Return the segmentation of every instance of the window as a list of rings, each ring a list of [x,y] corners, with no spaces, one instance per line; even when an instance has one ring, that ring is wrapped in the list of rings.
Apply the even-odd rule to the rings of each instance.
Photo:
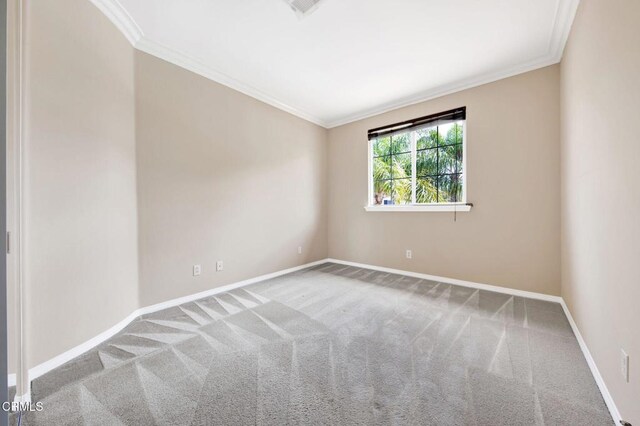
[[[469,207],[466,202],[465,155],[465,139],[466,107],[457,109],[375,129],[369,131],[369,203],[367,210],[395,211],[426,210],[449,211],[447,210],[468,211]]]

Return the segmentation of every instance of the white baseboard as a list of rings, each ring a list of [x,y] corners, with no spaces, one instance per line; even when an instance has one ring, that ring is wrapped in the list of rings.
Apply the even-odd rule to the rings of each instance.
[[[203,298],[222,293],[245,286],[274,278],[300,270],[321,264],[326,263],[327,259],[323,259],[302,265],[260,276],[186,296],[149,306],[137,309],[117,324],[85,342],[53,358],[30,369],[28,373],[29,382],[77,357],[112,337],[123,329],[136,318],[143,315]],[[27,398],[30,402],[30,392],[20,397],[21,398]],[[13,382],[15,386],[15,373],[8,376],[13,376]],[[22,399],[21,402],[27,402],[27,399]]]
[[[613,419],[618,424],[621,418],[620,414],[590,353],[565,302],[560,296],[556,296],[473,282],[378,266],[328,258],[253,278],[149,306],[137,309],[117,324],[89,340],[29,370],[29,381],[33,380],[93,348],[118,333],[132,321],[139,316],[232,290],[314,266],[329,262],[418,278],[450,284],[517,296],[534,299],[560,303],[566,315],[592,373]],[[14,398],[18,402],[30,402],[32,396],[28,393]],[[10,386],[15,385],[16,375],[11,373],[8,377]]]
[[[215,288],[198,293],[186,296],[168,301],[141,308],[136,311],[139,315],[143,315],[196,300],[204,298],[217,294],[229,291],[259,282],[264,281],[294,272],[328,262],[327,258],[321,260],[312,262],[299,266],[252,278],[227,285]]]
[[[564,300],[560,302],[581,349],[593,376],[602,395],[608,409],[616,425],[618,425],[622,419],[620,414],[610,393],[585,342]]]
[[[520,290],[504,287],[478,283],[456,279],[408,271],[384,267],[329,258],[327,261],[339,264],[374,270],[384,272],[391,273],[450,284],[473,288],[527,298],[547,301],[561,303],[561,297],[540,293]]]
[[[79,345],[53,358],[30,369],[28,376],[31,381],[60,366],[78,356],[95,347],[113,336],[122,330],[132,321],[139,316],[138,309],[130,314],[124,319],[112,327],[99,334]]]

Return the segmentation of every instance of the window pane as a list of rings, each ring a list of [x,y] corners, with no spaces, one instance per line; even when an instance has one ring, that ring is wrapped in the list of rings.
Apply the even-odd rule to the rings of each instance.
[[[412,200],[412,196],[411,179],[394,179],[392,188],[393,192],[392,197],[393,204],[410,204]]]
[[[416,181],[416,203],[433,203],[437,202],[437,178],[418,178]]]
[[[406,154],[401,154],[393,155],[392,170],[391,169],[392,178],[396,179],[401,178],[410,178],[412,171],[412,158],[410,153]]]
[[[462,144],[458,144],[453,148],[455,149],[455,153],[457,165],[457,172],[464,172],[463,169],[463,146]]]
[[[377,180],[391,179],[391,156],[384,156],[382,157],[378,157],[373,159],[373,177],[374,181]]]
[[[439,153],[439,160],[438,164],[439,168],[438,174],[442,174],[457,173],[462,172],[462,144],[457,144],[443,147],[438,149]]]
[[[455,143],[463,144],[463,127],[462,122],[457,122],[454,127],[455,139]]]
[[[416,170],[417,176],[429,176],[438,174],[437,167],[437,148],[434,149],[429,149],[417,152],[416,163]]]
[[[439,187],[439,202],[458,202],[462,201],[462,174],[455,174],[449,175],[441,176],[438,181]]]
[[[440,139],[439,141],[440,145],[448,145],[456,143],[456,134],[455,127],[454,123],[449,123],[438,126],[438,130]]]
[[[374,199],[372,200],[372,204],[391,204],[392,180],[374,180]]]
[[[409,133],[404,133],[406,134],[394,135],[391,138],[392,142],[391,143],[393,153],[403,153],[411,151],[411,144],[410,140]]]
[[[389,155],[390,153],[391,140],[389,136],[376,139],[373,143],[373,155],[374,157],[386,155]]]
[[[438,137],[437,128],[433,128],[421,129],[417,131],[417,150],[436,147],[437,145]]]

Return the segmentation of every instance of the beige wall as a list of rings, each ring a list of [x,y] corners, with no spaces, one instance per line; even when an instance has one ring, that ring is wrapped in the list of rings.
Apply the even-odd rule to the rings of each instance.
[[[140,226],[140,303],[145,306],[226,284],[325,258],[327,254],[326,182],[327,166],[326,130],[233,90],[142,52],[136,52],[136,96],[139,222]],[[203,271],[201,277],[192,277],[193,264],[202,264]],[[224,260],[224,272],[215,272],[215,260]],[[303,254],[298,256],[297,247],[303,246]]]
[[[327,155],[326,130],[168,63],[134,50],[112,23],[87,0],[33,1],[26,5],[24,181],[26,325],[28,367],[34,367],[114,326],[137,308],[327,257]],[[202,276],[192,277],[192,264],[202,264]],[[224,260],[226,270],[215,274],[215,260]]]
[[[640,194],[638,187],[640,180],[640,140],[636,125],[640,110],[640,5],[637,0],[582,0],[561,66],[562,120],[562,294],[624,419],[634,424],[640,424],[640,271],[640,219]],[[630,356],[630,383],[625,383],[620,372],[620,351],[622,347]]]
[[[555,295],[560,293],[559,236],[559,67],[553,66],[474,88],[335,128],[329,131],[330,196],[329,201],[329,255],[334,258]],[[476,206],[468,213],[458,213],[456,223],[452,213],[429,212],[409,213],[365,212],[364,207],[367,202],[367,130],[372,128],[454,108],[467,105],[467,140],[468,200]],[[413,249],[413,260],[405,259],[405,249]]]
[[[111,327],[138,307],[137,280],[138,276],[137,249],[134,98],[133,73],[133,48],[105,16],[86,0],[32,0],[23,4],[26,9],[24,176],[24,274],[27,299],[27,319],[28,365],[32,367],[57,355]]]
[[[137,308],[327,257],[326,130],[170,64],[134,50],[114,26],[91,3],[81,0],[43,1],[28,2],[25,86],[25,284],[27,295],[28,366],[33,367],[89,339],[119,322]],[[214,274],[215,260],[225,261],[225,271]],[[192,277],[192,264],[203,265],[201,277]]]

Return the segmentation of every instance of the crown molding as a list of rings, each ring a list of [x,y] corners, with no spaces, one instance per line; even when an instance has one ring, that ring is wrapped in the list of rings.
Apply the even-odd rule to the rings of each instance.
[[[416,95],[380,105],[374,108],[328,122],[327,128],[330,129],[379,115],[409,106],[435,99],[447,95],[476,87],[552,65],[559,62],[559,61],[549,55],[546,55],[528,63],[517,65],[513,67],[461,80],[426,91],[420,93]]]
[[[558,62],[560,62],[563,56],[565,46],[568,40],[575,17],[580,1],[581,0],[568,0],[564,1],[560,0],[558,2],[554,24],[549,44],[549,54]]]
[[[378,115],[398,109],[434,99],[457,92],[486,84],[559,63],[562,57],[579,4],[581,0],[558,0],[555,18],[546,54],[530,62],[513,66],[508,68],[461,80],[429,90],[413,96],[383,104],[371,109],[364,111],[339,119],[329,121],[327,127],[329,129]]]
[[[141,29],[123,6],[119,2],[118,0],[90,0],[122,33],[133,47],[143,37],[143,33]]]
[[[390,102],[334,120],[324,120],[308,112],[290,105],[266,93],[217,70],[190,56],[149,39],[122,5],[116,0],[89,0],[103,12],[124,35],[134,48],[164,60],[275,107],[319,126],[329,129],[357,121],[461,91],[555,64],[561,61],[564,50],[580,0],[558,0],[555,18],[550,36],[548,50],[546,54],[532,61],[496,71],[460,80],[428,90],[412,96]]]
[[[146,37],[142,36],[134,45],[136,49],[159,58],[237,91],[284,111],[310,122],[326,128],[328,123],[300,109],[287,104],[263,92],[213,68],[188,55],[170,48],[154,41]]]

